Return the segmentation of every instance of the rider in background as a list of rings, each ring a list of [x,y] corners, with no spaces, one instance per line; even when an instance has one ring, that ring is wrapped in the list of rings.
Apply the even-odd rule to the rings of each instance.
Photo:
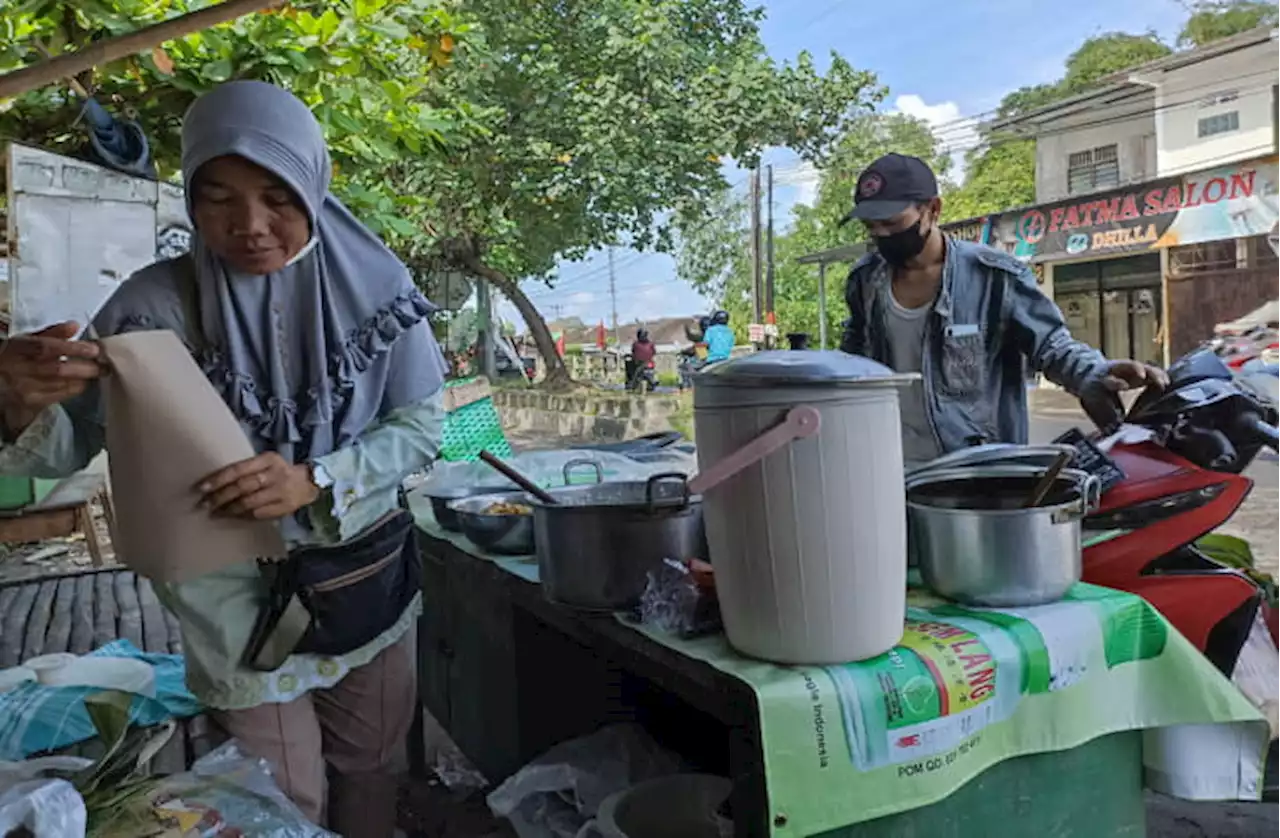
[[[656,354],[656,347],[650,339],[648,330],[640,328],[637,332],[636,338],[631,347],[631,354],[633,359],[638,367],[647,363],[653,360]]]
[[[704,341],[708,346],[707,363],[714,363],[729,359],[735,344],[735,337],[729,325],[729,315],[727,311],[717,310],[712,316],[710,325],[705,332]]]

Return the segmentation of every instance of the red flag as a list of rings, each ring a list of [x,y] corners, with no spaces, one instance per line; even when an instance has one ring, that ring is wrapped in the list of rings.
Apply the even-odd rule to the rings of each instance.
[[[596,331],[596,342],[597,348],[602,350],[606,348],[606,330],[603,321],[601,320],[598,325]]]

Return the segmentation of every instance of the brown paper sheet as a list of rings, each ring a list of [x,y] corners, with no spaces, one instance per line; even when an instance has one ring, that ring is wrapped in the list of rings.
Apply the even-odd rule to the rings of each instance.
[[[252,457],[256,454],[237,421],[173,331],[145,331],[105,338],[100,343],[113,371],[103,379],[107,447],[116,521],[116,553],[120,560],[144,576],[160,582],[181,582],[255,558],[283,558],[286,546],[275,522],[215,516],[196,507],[201,497],[194,487],[200,480],[233,463]]]

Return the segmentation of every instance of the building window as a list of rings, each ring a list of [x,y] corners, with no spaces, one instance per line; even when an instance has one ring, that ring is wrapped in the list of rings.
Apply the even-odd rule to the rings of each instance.
[[[1113,144],[1084,151],[1071,153],[1068,160],[1068,189],[1071,194],[1090,192],[1117,187],[1120,183],[1120,179],[1117,144]]]
[[[1231,111],[1226,113],[1198,119],[1198,136],[1202,138],[1238,130],[1239,126],[1239,111]]]
[[[1233,270],[1239,265],[1236,239],[1228,239],[1173,247],[1169,249],[1169,267],[1171,275],[1178,277]]]

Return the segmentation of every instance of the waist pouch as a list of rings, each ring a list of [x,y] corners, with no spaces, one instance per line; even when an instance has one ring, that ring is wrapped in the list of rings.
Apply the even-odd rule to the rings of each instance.
[[[355,538],[339,544],[299,548],[283,562],[261,563],[260,569],[268,588],[267,600],[260,609],[242,663],[252,668],[265,671],[277,669],[292,652],[340,656],[366,645],[395,624],[418,591],[421,583],[421,568],[412,516],[401,508],[387,515]]]

